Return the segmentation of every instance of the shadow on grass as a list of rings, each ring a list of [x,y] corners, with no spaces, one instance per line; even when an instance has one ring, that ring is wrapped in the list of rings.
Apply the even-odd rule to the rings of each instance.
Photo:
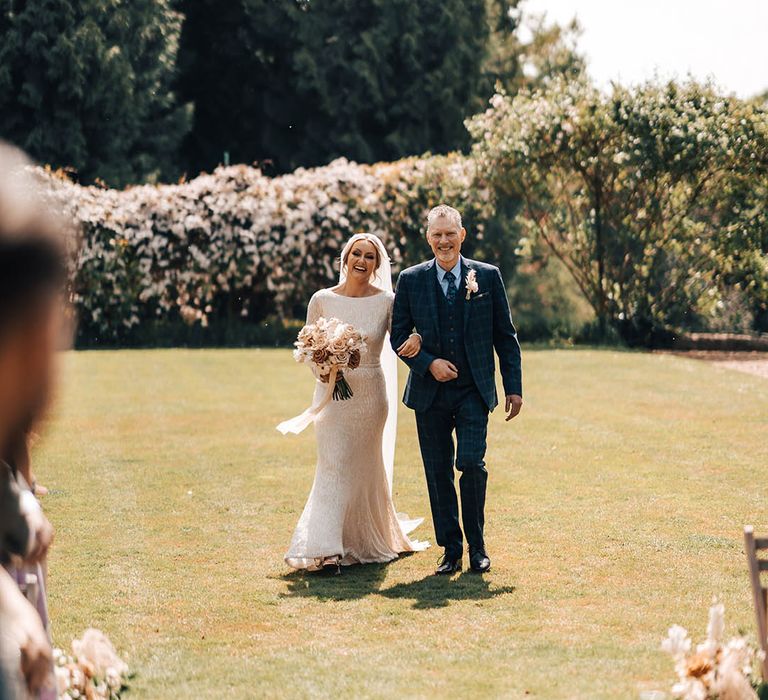
[[[309,573],[299,571],[290,573],[280,577],[287,583],[288,591],[279,597],[314,597],[321,601],[336,600],[352,600],[359,599],[378,592],[385,577],[387,564],[370,564],[362,566],[341,567],[343,572],[340,576],[326,574],[325,572]]]
[[[469,600],[473,601],[488,600],[500,595],[510,594],[515,591],[515,586],[491,586],[490,582],[483,576],[472,572],[465,572],[457,577],[437,576],[431,574],[419,580],[399,584],[379,592],[382,596],[393,599],[413,599],[412,609],[428,609],[444,607],[448,606],[451,601]]]
[[[419,580],[400,583],[385,589],[381,588],[389,564],[370,564],[362,566],[344,567],[342,575],[337,576],[320,573],[293,572],[280,577],[287,583],[288,593],[279,594],[281,598],[302,597],[314,597],[321,601],[357,600],[373,594],[392,599],[413,600],[412,609],[430,609],[448,606],[451,601],[469,600],[474,601],[486,600],[514,592],[515,586],[494,586],[483,576],[468,571],[456,577],[437,576],[430,574]]]

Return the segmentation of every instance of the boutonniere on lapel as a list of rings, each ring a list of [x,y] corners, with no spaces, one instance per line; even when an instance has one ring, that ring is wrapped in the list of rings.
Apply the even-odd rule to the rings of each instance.
[[[470,269],[467,275],[466,280],[466,300],[470,300],[471,294],[478,292],[479,288],[478,284],[476,280],[476,272],[474,269]]]

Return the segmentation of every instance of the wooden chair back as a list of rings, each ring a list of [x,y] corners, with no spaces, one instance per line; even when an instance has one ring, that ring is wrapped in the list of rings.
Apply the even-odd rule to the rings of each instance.
[[[762,673],[764,681],[768,681],[768,589],[761,584],[761,572],[768,571],[768,559],[759,559],[759,553],[768,549],[768,538],[755,537],[753,527],[747,525],[744,530],[745,547],[753,596],[753,600],[756,617],[758,638],[761,648],[765,654],[762,664]]]

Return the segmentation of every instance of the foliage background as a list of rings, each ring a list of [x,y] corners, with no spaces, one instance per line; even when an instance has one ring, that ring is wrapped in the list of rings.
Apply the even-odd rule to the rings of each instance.
[[[139,181],[154,181],[171,177],[178,172],[177,159],[182,136],[191,127],[192,105],[180,103],[172,88],[176,73],[176,56],[183,17],[165,0],[32,0],[28,2],[10,1],[0,7],[0,136],[26,150],[35,160],[71,170],[87,182],[101,181],[118,186]]]
[[[663,344],[689,330],[768,331],[768,226],[764,203],[768,193],[765,96],[740,101],[707,84],[658,82],[599,91],[590,83],[576,45],[579,25],[557,26],[527,12],[525,0],[89,0],[8,0],[0,10],[0,134],[70,180],[46,179],[47,188],[81,224],[83,246],[73,268],[73,297],[81,319],[81,346],[284,343],[312,290],[335,280],[334,258],[343,238],[358,230],[374,230],[390,245],[396,269],[424,258],[423,217],[430,206],[445,200],[462,209],[470,235],[465,251],[502,267],[522,338]]]
[[[730,322],[748,330],[766,305],[765,281],[768,268],[764,198],[768,181],[768,111],[762,106],[730,97],[705,84],[652,82],[629,89],[617,86],[605,94],[582,78],[575,80],[554,79],[541,90],[524,90],[513,97],[496,94],[487,110],[467,123],[475,141],[476,168],[499,194],[521,201],[520,220],[528,246],[542,243],[563,262],[594,311],[604,335],[610,325],[629,343],[652,344],[682,328],[704,327],[730,313]],[[739,303],[743,306],[741,323],[724,302]]]

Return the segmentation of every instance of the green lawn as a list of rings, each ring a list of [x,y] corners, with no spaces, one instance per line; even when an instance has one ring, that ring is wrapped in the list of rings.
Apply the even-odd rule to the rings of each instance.
[[[487,542],[494,569],[484,579],[468,572],[451,581],[430,576],[439,553],[435,548],[383,566],[354,567],[337,578],[290,573],[281,559],[310,487],[314,468],[313,431],[284,438],[273,427],[306,406],[311,394],[310,373],[294,363],[288,351],[252,350],[186,351],[71,352],[64,360],[64,379],[50,427],[35,459],[39,478],[53,490],[43,504],[59,532],[49,568],[55,639],[62,645],[90,624],[105,629],[136,671],[131,698],[370,697],[431,697],[634,698],[640,689],[665,688],[672,677],[672,664],[657,648],[668,627],[677,621],[701,637],[713,594],[724,600],[729,631],[752,630],[752,612],[740,532],[745,522],[768,531],[768,381],[681,357],[592,350],[538,350],[525,352],[526,403],[521,417],[506,425],[499,410],[491,416]],[[398,510],[430,515],[412,414],[401,406],[395,491]],[[432,539],[431,525],[423,525],[415,534]]]

